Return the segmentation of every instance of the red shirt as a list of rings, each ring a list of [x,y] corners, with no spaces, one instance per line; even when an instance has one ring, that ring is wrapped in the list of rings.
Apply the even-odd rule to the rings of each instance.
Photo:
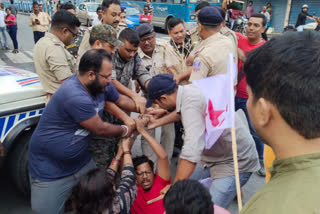
[[[237,19],[240,17],[238,16],[243,16],[243,13],[239,10],[237,10],[233,9],[232,12],[231,18],[233,19]]]
[[[152,15],[150,14],[146,15],[142,14],[140,15],[140,19],[138,20],[142,21],[141,20],[145,21],[149,20],[151,24],[152,20]]]
[[[17,18],[13,15],[11,15],[9,16],[5,19],[5,21],[8,26],[15,25],[16,25],[16,23],[10,22],[7,21],[15,21],[16,19]]]
[[[137,196],[130,210],[131,214],[158,214],[162,214],[166,211],[165,210],[163,206],[163,199],[162,199],[150,204],[147,204],[147,201],[151,200],[159,196],[160,196],[160,191],[166,186],[171,183],[171,177],[170,179],[166,181],[156,174],[152,188],[148,191],[147,192],[143,190],[141,186],[138,186],[138,189]]]
[[[238,63],[238,79],[237,92],[236,97],[248,99],[247,86],[245,74],[243,69],[244,65],[242,61],[239,58]],[[245,36],[237,32],[235,32],[238,38],[238,48],[240,48],[244,53],[246,56],[252,50],[257,48],[265,43],[265,40],[263,40],[259,43],[254,45],[250,44],[248,38]]]

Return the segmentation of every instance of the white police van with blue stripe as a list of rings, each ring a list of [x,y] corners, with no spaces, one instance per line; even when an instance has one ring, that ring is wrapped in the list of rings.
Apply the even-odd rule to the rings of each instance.
[[[29,140],[37,124],[44,109],[46,98],[38,77],[37,74],[10,66],[0,66],[0,140],[3,145],[5,150],[5,154],[4,158],[0,158],[0,166],[7,162],[10,166],[10,170],[12,178],[20,191],[27,195],[30,190],[29,186],[28,167],[27,159],[28,155],[28,146]]]

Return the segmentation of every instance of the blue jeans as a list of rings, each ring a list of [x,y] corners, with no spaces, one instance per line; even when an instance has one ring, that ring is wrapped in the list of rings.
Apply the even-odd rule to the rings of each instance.
[[[213,203],[217,205],[226,209],[229,207],[236,195],[236,189],[235,176],[228,176],[230,177],[226,177],[214,179],[213,178],[211,186],[209,189],[210,194],[212,198]],[[210,168],[203,168],[198,164],[197,164],[196,168],[190,178],[190,179],[195,180],[200,180],[205,179],[210,177]],[[239,178],[240,176],[240,185],[241,187],[245,185],[250,178],[252,174],[251,172],[247,172],[243,173],[240,173]]]
[[[230,29],[233,30],[234,25],[236,21],[236,19],[231,19],[230,17]]]
[[[296,28],[298,32],[302,32],[304,29],[304,25],[300,25]]]
[[[3,47],[8,47],[8,43],[6,35],[6,27],[0,27],[1,39],[1,41],[0,42]]]
[[[242,109],[244,112],[246,116],[249,126],[250,132],[255,142],[257,151],[258,152],[259,160],[263,160],[264,145],[263,141],[259,138],[250,120],[247,109],[246,102],[247,104],[247,100],[246,98],[242,98],[236,97],[235,100],[235,110]]]
[[[14,49],[18,49],[17,34],[17,25],[9,25],[8,27],[7,25],[8,32],[13,43]]]
[[[80,177],[96,167],[96,166],[93,160],[92,160],[77,172],[69,176],[52,181],[41,181],[34,179],[30,176],[31,190],[31,204],[32,210],[37,213],[56,214],[64,214],[64,208],[65,202],[69,196],[71,192],[73,187],[79,182]]]
[[[33,33],[34,37],[34,39],[35,45],[39,39],[45,36],[45,32],[34,31]]]

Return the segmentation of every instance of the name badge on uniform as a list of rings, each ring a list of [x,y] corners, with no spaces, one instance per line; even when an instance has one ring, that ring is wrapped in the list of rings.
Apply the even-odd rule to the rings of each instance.
[[[201,70],[200,69],[201,61],[195,61],[193,65],[193,71],[197,72]]]

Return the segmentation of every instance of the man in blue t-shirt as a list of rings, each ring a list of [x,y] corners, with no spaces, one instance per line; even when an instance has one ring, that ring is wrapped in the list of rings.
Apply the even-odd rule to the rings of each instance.
[[[130,136],[134,128],[123,125],[113,125],[102,121],[101,116],[107,100],[113,102],[121,108],[130,111],[136,111],[135,103],[129,98],[119,94],[111,82],[112,66],[112,60],[110,55],[105,50],[100,49],[90,50],[84,54],[80,61],[79,68],[79,72],[65,81],[53,96],[48,104],[30,141],[29,152],[29,171],[31,182],[31,201],[32,209],[38,213],[64,213],[64,204],[72,188],[83,174],[96,167],[89,153],[88,148],[91,138],[91,133],[106,137],[113,137],[120,136],[125,137]]]

